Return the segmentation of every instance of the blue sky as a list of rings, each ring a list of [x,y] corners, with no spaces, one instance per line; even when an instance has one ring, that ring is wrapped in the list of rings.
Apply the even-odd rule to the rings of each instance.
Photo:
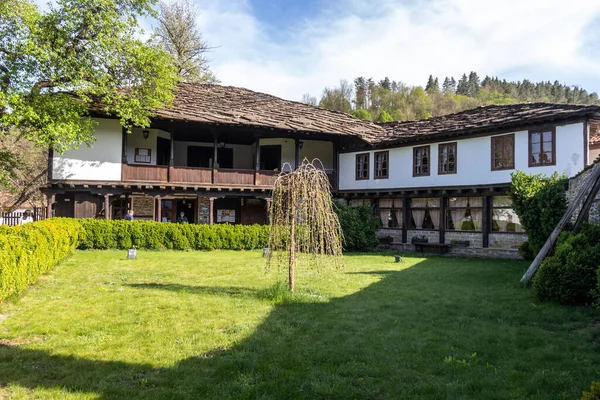
[[[207,41],[215,48],[209,56],[212,68],[223,84],[241,86],[298,101],[305,92],[319,98],[324,87],[337,85],[340,79],[352,80],[359,75],[379,80],[386,76],[410,85],[424,85],[430,73],[442,79],[446,76],[460,77],[462,73],[474,70],[481,76],[489,75],[512,80],[557,80],[568,85],[578,85],[600,93],[600,0],[292,0],[192,0],[202,12],[197,22]],[[144,21],[147,28],[152,25],[152,21]],[[43,4],[47,0],[35,0]]]
[[[488,74],[514,80],[558,80],[563,83],[582,86],[591,91],[600,92],[600,1],[596,0],[505,0],[501,1],[481,0],[305,0],[272,1],[266,0],[196,0],[196,4],[202,11],[198,24],[208,41],[216,48],[211,55],[213,69],[224,84],[238,85],[296,100],[306,93],[319,97],[324,87],[336,85],[341,78],[350,80],[359,75],[380,79],[385,76],[413,85],[423,85],[429,75],[458,77],[464,72],[475,70],[482,76]]]

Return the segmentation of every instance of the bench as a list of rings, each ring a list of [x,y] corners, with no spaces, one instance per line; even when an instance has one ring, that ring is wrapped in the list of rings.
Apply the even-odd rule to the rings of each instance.
[[[413,243],[415,247],[415,251],[423,253],[428,253],[426,252],[433,253],[442,254],[446,254],[452,246],[451,244],[429,243],[420,243],[416,242]]]

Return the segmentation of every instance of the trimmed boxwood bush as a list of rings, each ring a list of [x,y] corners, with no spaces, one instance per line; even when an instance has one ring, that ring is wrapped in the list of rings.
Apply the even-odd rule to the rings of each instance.
[[[564,303],[585,304],[593,302],[597,298],[598,280],[597,272],[600,265],[600,226],[588,224],[576,235],[566,231],[559,237],[554,255],[545,259],[533,280],[533,286],[537,296],[543,300],[554,300]]]
[[[78,221],[71,219],[55,218],[52,219],[15,227],[0,227],[0,301],[11,295],[17,294],[68,255],[73,252],[80,242],[85,239],[85,233]]]
[[[80,249],[122,249],[135,248],[142,249],[207,250],[221,249],[226,250],[249,250],[267,247],[268,243],[269,227],[264,225],[231,225],[227,224],[207,225],[161,223],[149,221],[102,220],[84,219],[79,221],[87,235],[80,245]]]

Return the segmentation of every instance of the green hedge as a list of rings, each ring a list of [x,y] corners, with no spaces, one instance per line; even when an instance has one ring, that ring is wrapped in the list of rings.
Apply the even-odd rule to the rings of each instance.
[[[0,301],[21,291],[30,284],[36,281],[42,274],[46,272],[72,252],[85,237],[85,233],[77,220],[56,218],[54,219],[13,227],[0,226]]]
[[[600,226],[596,225],[586,224],[576,236],[570,232],[565,232],[561,234],[557,242],[554,255],[545,259],[533,280],[533,286],[537,296],[543,300],[555,300],[563,303],[588,304],[597,299],[598,277],[597,272],[600,265]]]
[[[201,250],[213,250],[217,249],[230,250],[249,250],[267,247],[269,232],[269,227],[264,225],[231,225],[227,224],[209,225],[162,223],[150,221],[100,220],[85,219],[80,222],[86,234],[85,238],[80,244],[79,249],[127,249],[131,248],[148,249]]]

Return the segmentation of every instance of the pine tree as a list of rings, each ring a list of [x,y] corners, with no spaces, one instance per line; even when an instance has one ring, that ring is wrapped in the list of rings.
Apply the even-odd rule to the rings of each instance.
[[[435,83],[432,75],[429,75],[429,77],[427,83],[425,87],[425,91],[428,93],[430,93],[434,88]]]
[[[448,93],[452,91],[451,82],[449,78],[447,77],[446,76],[442,85],[442,91],[444,94]]]
[[[469,75],[468,82],[468,95],[471,97],[475,97],[478,93],[480,89],[480,85],[479,78],[476,72],[472,71],[471,71]]]
[[[456,90],[456,94],[467,96],[468,96],[469,92],[469,88],[467,75],[463,73],[463,76],[459,79]]]

